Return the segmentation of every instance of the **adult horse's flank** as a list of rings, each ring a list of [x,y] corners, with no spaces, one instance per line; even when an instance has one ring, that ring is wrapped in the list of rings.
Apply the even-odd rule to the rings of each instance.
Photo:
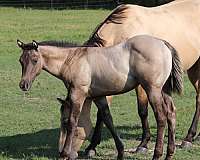
[[[116,8],[97,28],[92,35],[88,42],[92,42],[95,37],[98,37],[98,46],[110,46],[119,43],[124,40],[139,34],[147,34],[167,40],[171,44],[175,47],[178,52],[180,58],[184,69],[188,74],[188,76],[196,91],[196,111],[190,128],[189,128],[187,136],[184,139],[182,146],[183,147],[191,146],[192,140],[196,134],[200,113],[200,58],[199,60],[200,52],[200,29],[200,0],[182,0],[180,1],[175,1],[161,6],[149,8],[133,5],[122,5]],[[147,117],[148,115],[148,99],[146,94],[141,86],[136,88],[138,107],[138,112],[141,119],[143,131],[141,144],[137,147],[137,151],[141,151],[146,150],[148,141],[150,140],[150,130]],[[95,149],[96,145],[99,143],[100,135],[94,134],[90,145],[87,150]],[[100,131],[102,121],[100,115],[97,121],[98,126],[96,128]]]
[[[141,36],[136,36],[124,42],[114,46],[105,48],[93,47],[79,47],[69,48],[53,46],[47,43],[38,43],[34,41],[32,43],[26,44],[18,40],[19,47],[22,48],[23,52],[20,58],[20,61],[22,65],[22,78],[20,84],[20,88],[23,90],[29,90],[35,78],[40,72],[42,69],[62,80],[68,90],[67,102],[70,102],[69,115],[67,126],[67,134],[63,150],[61,154],[62,157],[72,159],[76,158],[77,154],[76,155],[73,149],[73,141],[74,135],[82,108],[87,107],[85,104],[93,100],[97,106],[105,124],[110,131],[114,139],[118,153],[118,159],[123,159],[124,147],[114,128],[107,101],[105,96],[120,94],[130,91],[140,84],[144,88],[146,92],[154,112],[157,123],[157,136],[153,159],[158,159],[162,156],[163,150],[164,129],[167,122],[168,124],[168,145],[166,158],[171,159],[175,149],[175,107],[170,96],[172,91],[177,91],[179,94],[182,90],[182,71],[180,66],[180,62],[175,49],[167,42],[147,35],[143,35]]]

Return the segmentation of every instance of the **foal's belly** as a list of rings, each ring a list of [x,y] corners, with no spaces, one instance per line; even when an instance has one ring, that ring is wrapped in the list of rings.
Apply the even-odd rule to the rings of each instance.
[[[89,96],[94,98],[96,97],[105,96],[121,94],[129,91],[135,88],[138,84],[138,83],[135,77],[129,75],[127,76],[123,75],[125,76],[111,76],[105,77],[101,79],[93,79],[91,86],[89,90]]]

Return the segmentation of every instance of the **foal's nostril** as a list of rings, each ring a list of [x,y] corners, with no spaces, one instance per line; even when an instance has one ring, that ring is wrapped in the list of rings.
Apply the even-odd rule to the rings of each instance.
[[[28,86],[30,86],[28,81],[24,80],[23,80],[19,83],[19,87],[24,91],[28,91],[30,87]]]
[[[25,86],[24,87],[26,91],[29,89],[29,83],[27,82],[25,82]]]

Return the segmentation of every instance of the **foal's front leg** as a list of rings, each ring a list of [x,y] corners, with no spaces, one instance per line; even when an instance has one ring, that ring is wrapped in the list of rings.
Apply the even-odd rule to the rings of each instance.
[[[124,146],[121,140],[117,134],[114,127],[112,117],[110,113],[109,107],[107,102],[106,97],[100,97],[102,98],[98,98],[94,100],[94,101],[98,108],[99,112],[101,112],[102,118],[104,123],[111,133],[113,138],[114,138],[115,144],[118,152],[118,156],[117,159],[119,160],[123,159],[124,151]]]
[[[94,132],[91,139],[91,142],[87,148],[86,147],[85,154],[89,157],[93,157],[96,153],[96,149],[95,149],[98,144],[100,144],[101,140],[101,134],[103,125],[103,121],[102,117],[101,112],[99,109],[97,112],[97,118],[95,127]],[[112,101],[112,96],[107,96],[106,99],[109,106],[111,105]]]
[[[67,135],[65,143],[63,150],[61,154],[61,158],[62,157],[70,159],[68,160],[77,158],[78,157],[73,157],[73,154],[71,154],[72,148],[72,142],[76,128],[77,128],[78,121],[82,108],[84,102],[86,98],[84,93],[81,90],[77,89],[72,89],[71,92],[69,99],[70,98],[71,107],[69,115],[67,130]]]
[[[96,153],[96,149],[95,149],[98,144],[100,144],[101,138],[101,134],[103,125],[103,121],[102,117],[101,112],[99,109],[97,113],[97,118],[95,127],[94,132],[91,139],[91,143],[89,145],[86,149],[85,152],[88,157],[93,157]]]

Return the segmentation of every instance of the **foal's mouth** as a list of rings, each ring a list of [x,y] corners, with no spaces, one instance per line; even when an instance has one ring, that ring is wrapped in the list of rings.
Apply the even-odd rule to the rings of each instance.
[[[19,88],[20,87],[22,91],[29,91],[31,87],[32,83],[30,81],[26,80],[21,80],[19,84]]]

